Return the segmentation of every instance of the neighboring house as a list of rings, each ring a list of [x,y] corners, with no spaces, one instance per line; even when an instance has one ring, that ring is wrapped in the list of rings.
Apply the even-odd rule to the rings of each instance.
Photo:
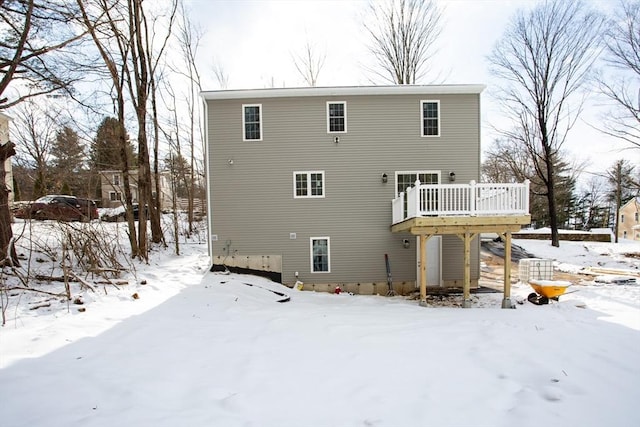
[[[124,204],[124,183],[122,171],[112,170],[105,170],[99,172],[101,179],[101,192],[102,206],[111,208],[120,206]],[[160,209],[169,209],[172,205],[172,197],[170,172],[160,172],[160,190],[161,194],[160,201]],[[132,202],[137,203],[139,198],[138,193],[138,170],[129,170],[130,187],[132,195]],[[155,180],[152,175],[153,194],[155,197]]]
[[[478,285],[480,266],[478,233],[494,231],[505,235],[510,249],[510,233],[528,223],[528,184],[510,184],[517,187],[486,187],[470,183],[480,178],[480,95],[485,86],[472,85],[402,86],[310,88],[208,91],[201,94],[205,102],[210,247],[213,269],[263,273],[291,287],[298,281],[304,282],[304,289],[333,291],[336,287],[356,293],[387,294],[386,253],[389,258],[394,291],[406,294],[420,288],[421,302],[425,302],[427,285],[464,288],[465,306],[469,303],[469,287]],[[492,200],[505,191],[519,200],[503,199],[504,204],[525,203],[519,210],[506,212],[477,212],[475,202]],[[404,192],[419,179],[421,186],[410,194]],[[505,300],[508,300],[507,279],[509,267],[505,267]]]
[[[5,175],[4,179],[6,187],[11,191],[8,194],[8,198],[9,206],[14,201],[15,195],[13,191],[13,181],[12,168],[11,157],[5,161],[4,167]],[[12,118],[4,113],[0,112],[0,145],[6,144],[9,140],[9,125],[12,120]]]
[[[640,198],[634,197],[622,206],[619,211],[618,224],[618,238],[621,238],[633,240],[640,240]]]

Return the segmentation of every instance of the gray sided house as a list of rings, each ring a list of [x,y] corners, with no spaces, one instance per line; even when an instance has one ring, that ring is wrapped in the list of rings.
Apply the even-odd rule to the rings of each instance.
[[[493,216],[488,222],[478,218],[474,202],[448,197],[444,190],[468,191],[480,177],[480,96],[485,86],[478,85],[402,86],[309,88],[209,91],[201,93],[205,103],[210,247],[214,270],[228,268],[233,271],[263,272],[289,286],[302,281],[305,289],[332,290],[337,286],[357,294],[387,293],[386,253],[389,257],[394,289],[400,293],[411,293],[419,286],[477,286],[479,277],[479,242],[477,226],[484,232],[487,224],[503,224]],[[509,224],[502,232],[520,229]]]
[[[99,172],[101,183],[101,206],[109,208],[114,208],[124,205],[124,177],[122,171],[116,170],[103,170]],[[172,202],[173,192],[171,186],[171,176],[169,172],[159,172],[160,204],[160,208],[164,210],[172,206]],[[133,203],[137,203],[139,198],[138,191],[138,170],[129,170],[129,180]],[[155,191],[155,178],[152,174],[152,192],[154,197],[156,196]]]

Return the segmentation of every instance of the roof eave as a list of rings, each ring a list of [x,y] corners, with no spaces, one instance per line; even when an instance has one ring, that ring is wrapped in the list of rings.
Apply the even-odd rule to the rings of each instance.
[[[480,94],[487,86],[479,84],[470,84],[468,85],[404,85],[382,86],[357,86],[323,87],[285,88],[253,89],[229,90],[201,91],[200,95],[205,100],[217,100],[240,99],[263,98],[337,96],[380,95],[433,95],[456,94]]]

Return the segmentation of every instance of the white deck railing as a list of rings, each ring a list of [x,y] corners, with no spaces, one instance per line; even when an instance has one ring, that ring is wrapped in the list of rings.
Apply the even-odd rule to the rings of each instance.
[[[469,216],[524,215],[529,214],[529,180],[519,184],[505,183],[476,183],[472,181],[468,184],[422,184],[417,180],[414,186],[409,188],[392,201],[392,212],[394,225],[406,219],[424,216]]]

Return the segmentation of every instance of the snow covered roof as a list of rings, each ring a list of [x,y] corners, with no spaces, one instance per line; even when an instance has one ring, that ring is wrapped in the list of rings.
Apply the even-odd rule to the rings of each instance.
[[[312,96],[346,96],[369,95],[405,95],[414,94],[418,95],[451,94],[480,94],[487,86],[479,84],[470,84],[468,85],[398,85],[376,86],[355,86],[321,87],[281,88],[226,90],[202,91],[200,95],[205,100],[240,99],[253,98],[307,97]]]

